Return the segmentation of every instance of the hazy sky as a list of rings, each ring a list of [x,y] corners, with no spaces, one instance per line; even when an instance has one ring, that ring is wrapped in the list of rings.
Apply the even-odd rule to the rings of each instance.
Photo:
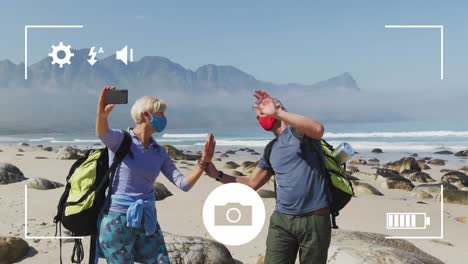
[[[88,48],[92,46],[102,46],[107,57],[126,45],[134,49],[136,58],[148,55],[164,56],[193,70],[205,64],[232,65],[254,75],[257,79],[281,83],[296,82],[308,84],[334,76],[343,72],[350,72],[357,80],[363,90],[371,91],[408,90],[430,91],[434,89],[445,89],[449,93],[466,89],[466,73],[468,69],[468,4],[461,1],[427,1],[266,1],[178,1],[166,2],[150,0],[146,1],[3,1],[0,7],[0,60],[9,59],[16,63],[24,61],[24,24],[84,24],[84,29],[33,29],[29,35],[29,62],[32,63],[47,56],[51,45],[62,41],[74,48]],[[438,29],[385,29],[384,24],[441,24],[445,26],[445,80],[440,82],[440,50],[439,33]]]

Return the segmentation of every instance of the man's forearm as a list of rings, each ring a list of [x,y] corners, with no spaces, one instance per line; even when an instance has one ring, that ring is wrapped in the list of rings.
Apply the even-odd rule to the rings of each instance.
[[[287,123],[293,127],[311,138],[318,139],[322,139],[324,132],[324,128],[321,123],[317,121],[299,114],[283,111],[279,111],[276,118],[283,121]]]

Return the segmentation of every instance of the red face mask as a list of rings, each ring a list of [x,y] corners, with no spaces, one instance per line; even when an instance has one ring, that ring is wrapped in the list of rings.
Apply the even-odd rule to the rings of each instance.
[[[269,116],[257,116],[258,121],[260,125],[261,125],[263,129],[267,131],[271,131],[271,130],[275,124],[277,120],[273,117]]]

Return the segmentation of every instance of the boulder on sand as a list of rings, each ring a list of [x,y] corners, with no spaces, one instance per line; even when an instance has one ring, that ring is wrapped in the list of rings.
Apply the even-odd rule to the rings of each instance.
[[[434,154],[443,155],[453,155],[454,153],[450,151],[446,150],[441,151],[435,152],[434,153]]]
[[[234,264],[235,262],[229,250],[222,244],[215,241],[199,237],[181,236],[165,232],[163,232],[166,245],[170,261],[170,263],[179,263],[202,264]]]
[[[464,205],[468,205],[468,191],[456,190],[444,190],[443,194],[444,198],[443,201],[447,203],[451,203]],[[440,192],[437,197],[437,201],[440,201],[441,197]]]
[[[446,160],[438,159],[434,159],[430,160],[426,163],[438,166],[444,166],[446,164],[445,161]]]
[[[0,263],[4,264],[17,262],[20,259],[25,256],[29,249],[28,243],[24,240],[20,238],[16,237],[0,237]]]
[[[42,178],[32,178],[28,180],[27,184],[28,188],[30,188],[40,190],[48,190],[62,187],[64,186],[63,184],[58,182],[52,181]]]
[[[441,183],[435,183],[433,184],[421,184],[417,186],[413,189],[413,192],[419,192],[424,191],[430,193],[439,193],[441,189],[441,185],[443,186],[444,190],[444,191],[451,190],[457,190],[457,187],[451,184],[447,183],[439,184]]]
[[[57,159],[66,160],[71,160],[78,159],[82,156],[83,152],[79,149],[75,148],[71,146],[64,146],[59,152]]]
[[[465,173],[458,171],[450,171],[442,176],[441,181],[442,182],[450,183],[454,184],[458,183],[465,187],[467,187],[468,185],[468,177]]]
[[[359,165],[367,165],[367,161],[362,159],[354,159],[350,161],[350,164]]]
[[[460,157],[468,157],[468,150],[461,150],[463,151],[459,151],[454,154],[455,156]]]
[[[365,194],[382,196],[384,195],[381,192],[371,185],[367,183],[356,181],[351,181],[353,186],[353,191],[354,189],[355,194]]]
[[[26,180],[23,173],[15,166],[9,163],[0,163],[0,184],[8,184]]]
[[[355,264],[359,263],[374,264],[443,264],[443,262],[423,251],[407,240],[393,239],[385,239],[385,234],[355,231],[350,231],[339,229],[333,229],[331,243],[328,255],[328,264],[340,264],[344,263]]]
[[[399,173],[403,172],[405,170],[410,170],[421,171],[421,169],[418,163],[415,158],[411,157],[406,157],[397,161],[391,162],[386,164],[384,167],[388,169],[393,170]]]
[[[414,182],[420,182],[424,183],[431,182],[435,182],[435,180],[428,174],[424,172],[418,171],[408,170],[406,170],[402,172],[401,171],[401,175],[406,178]]]
[[[370,152],[375,153],[383,153],[382,149],[378,148],[375,148]]]
[[[223,168],[228,169],[233,169],[231,170],[238,168],[239,166],[238,164],[232,161],[227,161],[229,162],[226,162],[224,166],[223,167]]]
[[[391,189],[400,189],[410,191],[414,188],[414,186],[411,182],[411,181],[401,176],[398,172],[388,169],[378,169],[377,172],[377,176],[378,174],[377,180],[382,182],[381,185],[382,188]]]
[[[357,167],[353,166],[347,166],[346,169],[346,171],[352,174],[360,171],[359,170]]]
[[[173,195],[162,183],[154,181],[153,188],[155,193],[155,197],[156,201],[160,201],[163,200],[168,197]]]
[[[201,156],[196,154],[186,154],[180,150],[171,145],[164,145],[162,146],[168,154],[171,159],[174,160],[197,160],[201,158]]]

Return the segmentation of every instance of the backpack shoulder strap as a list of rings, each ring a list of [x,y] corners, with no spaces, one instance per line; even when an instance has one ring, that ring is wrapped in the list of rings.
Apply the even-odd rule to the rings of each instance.
[[[133,154],[130,149],[130,148],[132,141],[131,136],[127,131],[123,130],[122,130],[124,137],[120,146],[119,147],[119,148],[115,154],[113,161],[113,163],[120,163],[128,153],[133,160]]]
[[[267,144],[267,145],[264,150],[264,154],[263,156],[266,162],[269,167],[269,170],[272,175],[275,175],[275,173],[272,167],[270,160],[273,144],[275,143],[277,139],[276,138],[272,140]]]
[[[111,201],[111,197],[113,186],[114,179],[117,167],[128,153],[133,160],[134,156],[130,149],[132,141],[131,136],[127,131],[123,130],[124,136],[121,144],[114,157],[112,163],[106,173],[105,177],[109,177],[109,182],[107,196],[104,205],[104,214],[107,215],[110,207]]]

